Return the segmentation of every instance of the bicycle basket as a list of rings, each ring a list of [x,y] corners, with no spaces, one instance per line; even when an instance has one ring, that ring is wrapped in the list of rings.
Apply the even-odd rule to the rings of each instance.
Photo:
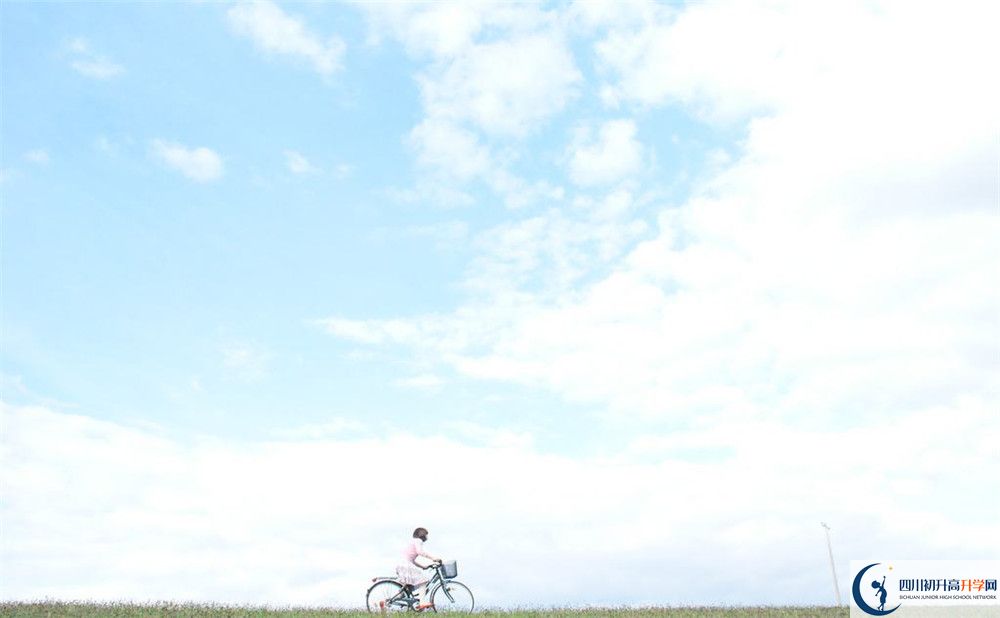
[[[453,561],[442,562],[442,573],[445,578],[453,578],[457,577],[457,563]]]

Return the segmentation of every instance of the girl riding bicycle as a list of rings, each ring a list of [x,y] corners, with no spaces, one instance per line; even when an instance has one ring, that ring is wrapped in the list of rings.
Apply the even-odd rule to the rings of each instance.
[[[475,606],[474,597],[469,587],[457,580],[457,563],[453,561],[446,562],[424,550],[424,544],[429,534],[425,528],[417,528],[403,552],[405,562],[396,567],[396,577],[374,577],[366,593],[365,603],[369,613],[382,613],[405,611],[462,612],[472,612]]]
[[[405,562],[396,567],[396,574],[401,583],[413,586],[417,597],[419,601],[415,609],[421,610],[430,607],[432,603],[424,603],[423,598],[427,591],[426,585],[429,580],[423,565],[417,560],[418,556],[434,562],[441,562],[441,559],[425,551],[423,545],[428,537],[428,530],[422,527],[418,527],[413,532],[412,537],[403,552]]]

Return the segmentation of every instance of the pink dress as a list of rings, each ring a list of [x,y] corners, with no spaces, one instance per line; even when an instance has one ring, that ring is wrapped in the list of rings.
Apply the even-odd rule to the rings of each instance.
[[[401,583],[413,585],[420,585],[424,583],[429,579],[424,570],[420,568],[419,564],[416,560],[417,556],[427,556],[423,550],[423,542],[418,538],[413,538],[407,545],[403,552],[405,562],[396,567],[396,571],[397,577]]]

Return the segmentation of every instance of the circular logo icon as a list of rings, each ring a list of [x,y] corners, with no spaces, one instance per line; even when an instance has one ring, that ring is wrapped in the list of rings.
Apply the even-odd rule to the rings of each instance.
[[[887,593],[885,586],[885,575],[880,583],[876,578],[870,584],[872,589],[875,590],[874,594],[880,601],[878,608],[873,607],[864,600],[861,589],[863,580],[867,571],[881,563],[873,563],[860,570],[854,579],[852,587],[852,594],[855,602],[860,609],[868,614],[876,616],[884,616],[890,614],[900,607],[900,605],[887,610],[885,608],[885,604]]]

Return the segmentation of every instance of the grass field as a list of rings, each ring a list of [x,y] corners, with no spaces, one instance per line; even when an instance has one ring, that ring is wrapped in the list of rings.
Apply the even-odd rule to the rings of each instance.
[[[215,605],[159,604],[142,605],[128,604],[95,604],[48,602],[32,603],[0,603],[0,615],[24,618],[73,617],[88,618],[106,617],[137,618],[178,618],[182,617],[201,618],[229,617],[290,618],[372,618],[365,611],[315,608],[270,608]],[[703,618],[717,617],[728,618],[774,617],[785,618],[822,618],[845,617],[849,615],[848,608],[822,607],[680,607],[676,608],[564,609],[492,611],[477,611],[474,615],[481,618]]]

